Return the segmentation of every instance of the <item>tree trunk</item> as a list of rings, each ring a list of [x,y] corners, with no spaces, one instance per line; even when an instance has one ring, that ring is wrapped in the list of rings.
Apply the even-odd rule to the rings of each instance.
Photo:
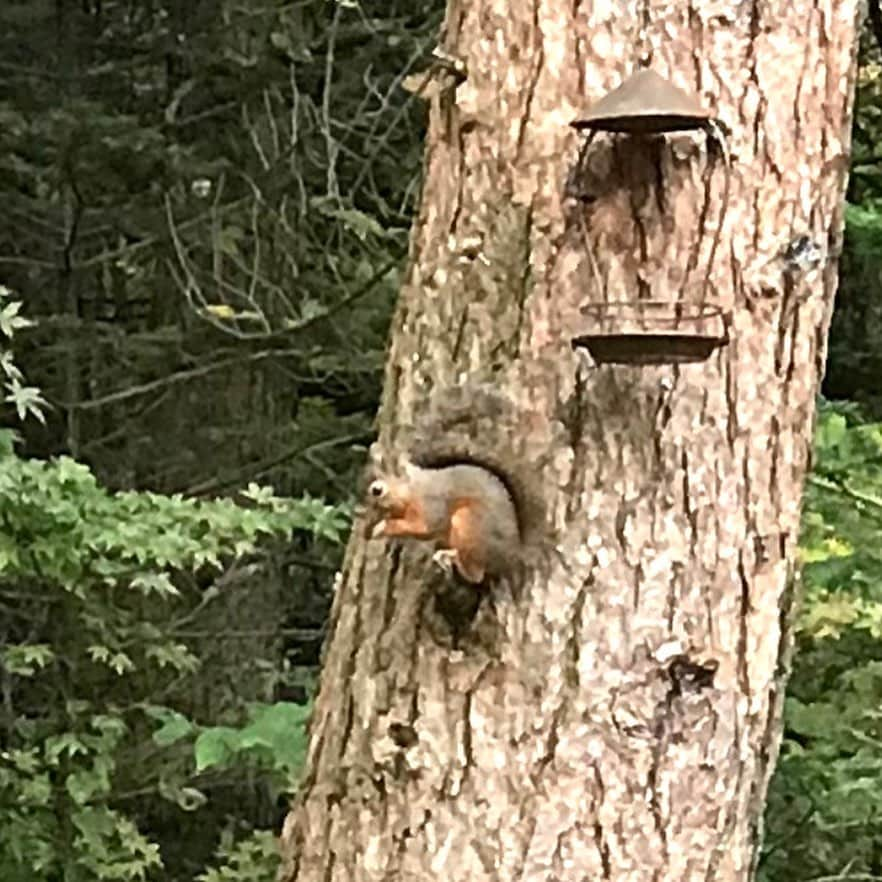
[[[515,414],[473,445],[491,448],[504,436],[525,472],[541,470],[550,560],[518,592],[491,586],[471,626],[454,640],[436,603],[426,553],[353,534],[336,595],[303,787],[283,831],[283,880],[672,880],[743,880],[751,876],[765,793],[779,738],[801,496],[840,248],[855,56],[856,1],[652,2],[646,35],[654,69],[701,98],[729,132],[733,178],[715,261],[709,265],[712,234],[722,214],[721,159],[694,133],[653,140],[599,136],[578,172],[579,136],[567,125],[635,68],[644,13],[631,2],[450,0],[441,48],[464,61],[468,77],[454,90],[431,97],[423,205],[414,230],[410,270],[393,327],[378,443],[385,450],[403,449],[429,402],[453,385],[493,384]],[[708,266],[711,295],[730,313],[728,342],[704,362],[673,366],[597,366],[571,347],[585,302],[652,296],[652,300],[700,300]],[[821,249],[817,263],[786,249],[803,235]]]

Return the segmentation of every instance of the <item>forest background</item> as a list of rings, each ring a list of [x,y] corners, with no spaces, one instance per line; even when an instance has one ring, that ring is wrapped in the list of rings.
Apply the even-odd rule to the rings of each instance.
[[[326,617],[379,398],[385,341],[420,187],[424,106],[401,82],[427,66],[444,10],[440,0],[148,1],[5,0],[0,10],[0,377],[4,390],[0,453],[0,878],[13,882],[120,880],[267,880],[275,877],[275,839],[299,768]],[[882,879],[882,346],[882,88],[881,56],[870,31],[862,45],[845,247],[803,527],[804,597],[781,756],[767,807],[761,880]]]

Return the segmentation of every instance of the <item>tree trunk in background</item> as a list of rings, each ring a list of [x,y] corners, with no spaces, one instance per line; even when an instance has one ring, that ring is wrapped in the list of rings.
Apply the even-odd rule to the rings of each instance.
[[[684,880],[742,880],[751,876],[766,786],[777,747],[801,495],[840,247],[854,64],[856,1],[652,2],[650,33],[654,69],[702,97],[730,131],[732,190],[711,278],[712,292],[731,313],[730,342],[704,363],[670,367],[591,366],[569,343],[579,330],[579,307],[592,299],[699,297],[724,178],[701,137],[679,135],[660,147],[599,137],[593,145],[584,181],[573,184],[579,141],[567,123],[634,69],[641,12],[634,2],[451,0],[441,47],[466,62],[468,77],[453,94],[432,98],[423,201],[413,238],[412,263],[393,329],[380,426],[380,446],[397,451],[433,396],[454,384],[492,382],[521,416],[504,427],[527,469],[543,467],[545,503],[555,550],[549,572],[536,573],[521,593],[496,590],[477,617],[496,626],[451,648],[432,602],[426,555],[353,535],[335,601],[304,786],[283,832],[284,880]],[[781,255],[802,234],[824,249],[820,264],[807,273]],[[595,275],[586,256],[586,237],[598,263]]]

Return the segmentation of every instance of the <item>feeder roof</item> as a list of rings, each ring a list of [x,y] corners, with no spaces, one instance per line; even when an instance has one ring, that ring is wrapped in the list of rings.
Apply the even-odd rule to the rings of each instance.
[[[630,76],[618,87],[605,95],[589,108],[585,116],[570,123],[575,129],[642,134],[656,134],[702,128],[712,116],[700,103],[698,98],[680,89],[651,69],[642,69]]]

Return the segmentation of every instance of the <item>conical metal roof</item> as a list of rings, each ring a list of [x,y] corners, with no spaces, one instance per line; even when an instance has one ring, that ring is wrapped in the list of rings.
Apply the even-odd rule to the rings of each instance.
[[[637,134],[656,134],[702,128],[712,116],[700,103],[698,98],[680,89],[653,70],[643,68],[627,78],[621,85],[598,100],[588,111],[584,117],[573,121],[571,125],[579,130],[588,130]]]

